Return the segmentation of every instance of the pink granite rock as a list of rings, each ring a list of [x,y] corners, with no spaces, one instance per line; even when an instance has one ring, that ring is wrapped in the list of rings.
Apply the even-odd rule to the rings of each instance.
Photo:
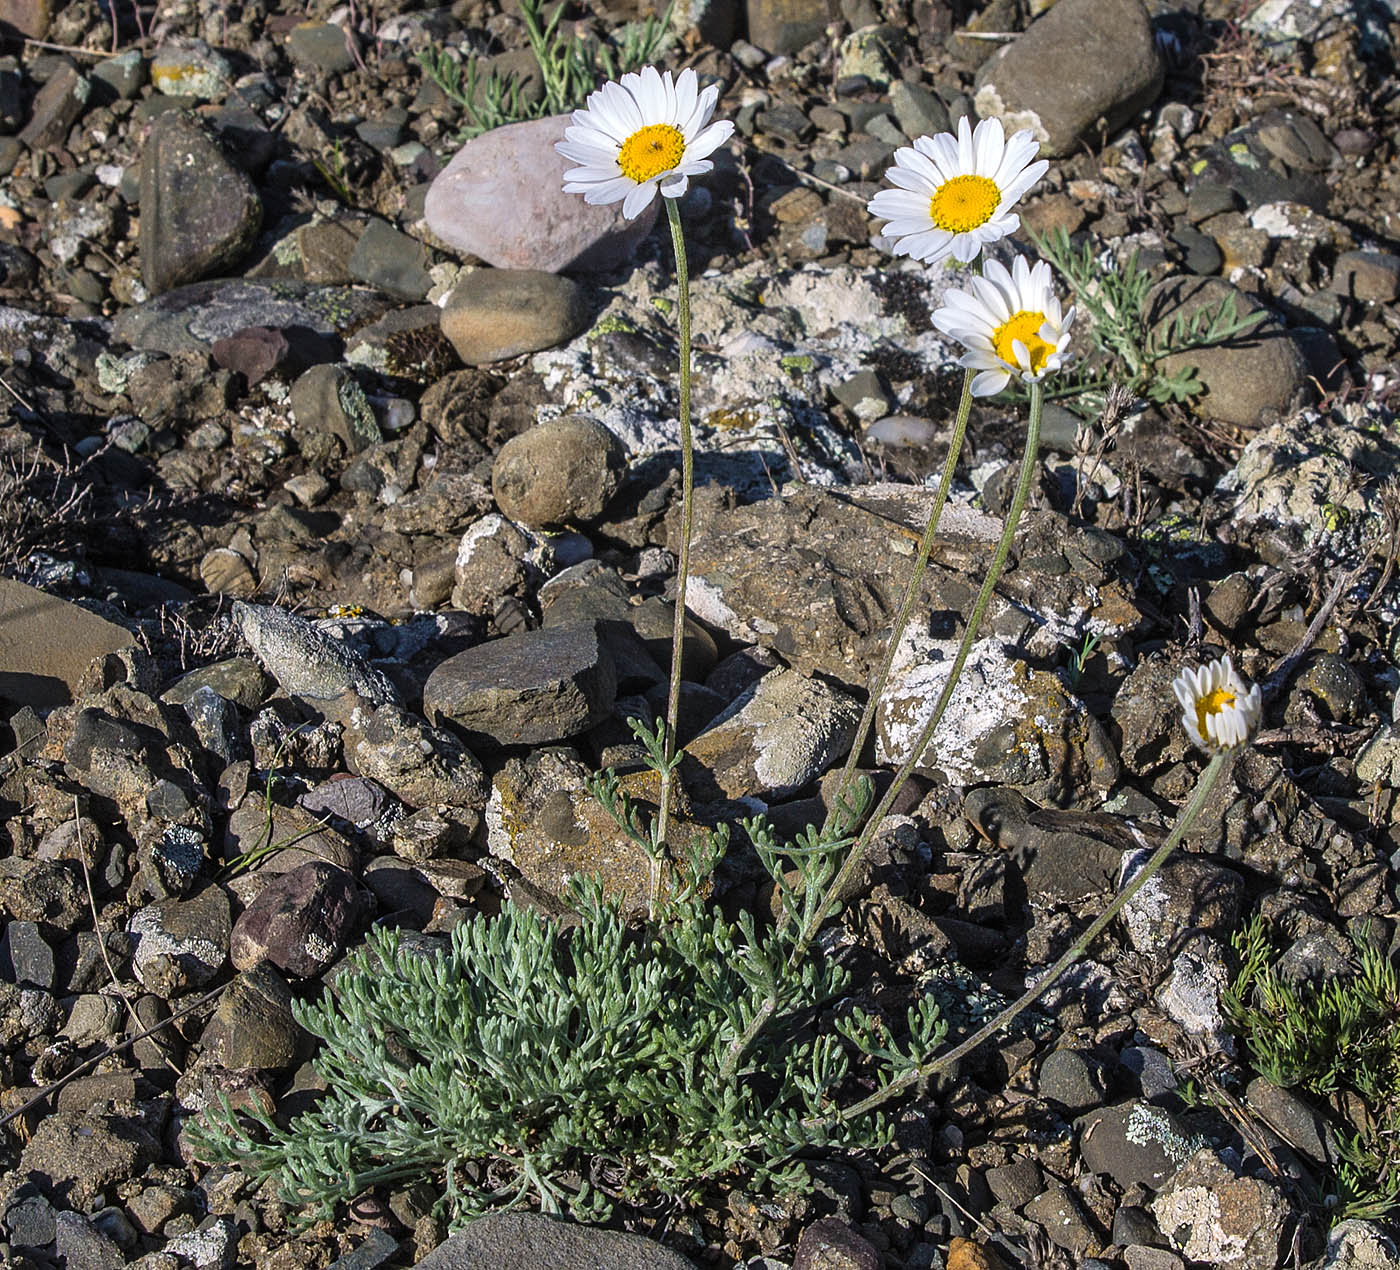
[[[498,268],[541,270],[547,272],[608,270],[624,264],[653,225],[658,211],[657,201],[630,223],[622,218],[621,203],[590,207],[580,195],[563,193],[563,173],[570,164],[553,150],[555,142],[562,140],[568,116],[555,116],[500,127],[467,141],[432,184],[425,203],[428,228],[441,240]]]

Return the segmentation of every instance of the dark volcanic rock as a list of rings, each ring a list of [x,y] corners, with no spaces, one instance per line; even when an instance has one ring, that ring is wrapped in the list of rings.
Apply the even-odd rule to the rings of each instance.
[[[612,709],[616,687],[615,669],[592,623],[578,623],[527,631],[469,649],[438,665],[424,686],[424,709],[430,720],[446,720],[470,732],[481,734],[503,745],[548,743],[576,735],[600,723]]]
[[[230,960],[236,969],[246,970],[265,959],[288,973],[305,978],[319,974],[335,959],[358,916],[358,900],[353,881],[347,873],[322,862],[309,862],[278,876],[262,890],[236,922],[230,938]]]
[[[140,249],[143,279],[152,293],[164,292],[232,266],[249,248],[261,222],[261,202],[249,178],[231,163],[193,115],[173,111],[157,116],[142,152]]]

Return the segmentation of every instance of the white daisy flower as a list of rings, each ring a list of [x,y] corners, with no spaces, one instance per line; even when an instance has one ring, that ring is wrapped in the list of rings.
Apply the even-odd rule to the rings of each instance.
[[[1030,267],[1024,257],[1017,257],[1010,272],[999,261],[986,261],[983,276],[968,279],[970,290],[951,289],[944,296],[945,304],[932,315],[933,324],[970,350],[958,361],[962,367],[981,371],[972,379],[971,394],[978,396],[992,395],[1005,387],[1013,374],[1030,383],[1058,370],[1066,360],[1075,308],[1063,311],[1052,286],[1050,268],[1044,260]]]
[[[1182,724],[1194,742],[1207,751],[1215,753],[1242,745],[1257,731],[1262,715],[1261,689],[1257,684],[1247,688],[1244,681],[1234,668],[1230,657],[1226,656],[1194,671],[1186,668],[1173,682],[1171,687],[1183,709]]]
[[[684,69],[674,81],[671,72],[659,73],[653,66],[622,76],[620,83],[609,81],[587,98],[585,108],[574,112],[564,140],[554,146],[563,157],[581,165],[564,173],[564,192],[581,193],[589,204],[605,204],[623,200],[623,217],[633,219],[650,204],[658,189],[665,198],[678,198],[686,192],[689,177],[710,171],[713,165],[707,157],[731,136],[734,124],[726,120],[709,123],[720,89],[714,84],[700,93],[694,69]]]
[[[982,120],[973,131],[965,116],[959,121],[957,138],[950,133],[919,137],[909,146],[895,151],[895,165],[885,175],[898,189],[878,191],[868,205],[871,214],[888,222],[880,233],[895,240],[892,251],[930,264],[950,255],[959,262],[970,263],[985,246],[1017,230],[1020,216],[1009,210],[1048,170],[1048,161],[1033,161],[1040,147],[1030,130],[1019,130],[1007,141],[999,119]]]

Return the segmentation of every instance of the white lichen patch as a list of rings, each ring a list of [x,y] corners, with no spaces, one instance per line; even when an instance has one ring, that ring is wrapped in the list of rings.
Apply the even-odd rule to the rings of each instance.
[[[1156,996],[1156,1003],[1163,1013],[1190,1035],[1215,1050],[1233,1053],[1233,1044],[1222,1006],[1222,998],[1230,982],[1230,974],[1218,945],[1206,935],[1194,937],[1173,961],[1171,971]]]
[[[1017,662],[1005,652],[1001,641],[990,637],[974,643],[949,705],[925,752],[921,765],[943,770],[954,783],[967,783],[981,776],[974,760],[977,747],[993,730],[1021,716],[1031,701],[1022,688]],[[959,641],[935,638],[911,625],[901,641],[892,673],[876,712],[877,762],[896,765],[906,761],[929,718],[951,670]]]
[[[694,439],[702,471],[716,469],[747,498],[764,495],[793,477],[791,454],[796,453],[805,481],[827,485],[856,478],[862,469],[856,440],[834,425],[822,404],[829,393],[868,365],[876,350],[896,341],[903,356],[916,358],[933,375],[956,360],[958,349],[935,330],[914,330],[903,314],[891,312],[879,289],[890,271],[810,266],[773,275],[770,267],[757,263],[730,273],[705,274],[691,282]],[[531,367],[542,376],[550,401],[537,409],[537,419],[564,412],[588,412],[620,437],[634,460],[679,447],[678,388],[675,361],[676,284],[669,272],[639,268],[613,293],[594,327],[567,346],[535,354]],[[938,307],[951,279],[942,272],[894,268],[924,292],[929,313]],[[639,335],[654,352],[644,361],[619,357],[610,334]]]

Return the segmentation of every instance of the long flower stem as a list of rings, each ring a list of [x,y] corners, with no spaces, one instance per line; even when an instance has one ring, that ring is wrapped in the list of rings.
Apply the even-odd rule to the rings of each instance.
[[[663,851],[666,846],[671,807],[683,655],[690,551],[693,526],[693,447],[691,425],[691,329],[687,259],[683,231],[675,198],[663,198],[669,221],[676,264],[678,295],[679,360],[680,364],[679,416],[682,488],[682,522],[674,616],[672,654],[667,703],[665,749],[666,763],[660,779],[658,822],[658,840]],[[659,856],[652,864],[652,902],[656,903],[661,862]]]
[[[818,911],[818,924],[840,902],[847,884],[863,858],[871,840],[904,784],[922,760],[925,751],[949,704],[1004,566],[1026,503],[1038,464],[1039,439],[1044,398],[1041,383],[1031,384],[1029,418],[1026,446],[1016,487],[993,558],[969,617],[954,660],[932,712],[891,784],[870,815],[828,890],[827,901]],[[804,952],[817,929],[805,930],[797,945],[798,953]]]
[[[971,406],[971,384],[976,371],[969,369],[965,373],[961,396],[945,463],[902,601],[888,638],[880,667],[875,677],[837,788],[837,795],[828,811],[824,828],[829,830],[838,812],[842,798],[846,796],[862,751],[872,726],[878,703],[885,689],[900,642],[918,596],[962,447]]]
[[[949,675],[931,714],[888,790],[872,812],[820,902],[813,909],[794,942],[788,961],[789,969],[799,965],[824,921],[841,904],[845,889],[868,848],[870,841],[910,774],[916,768],[949,703],[1010,550],[1038,463],[1039,438],[1044,397],[1041,383],[1032,383],[1027,441],[1017,485],[992,562],[969,618]],[[771,993],[764,998],[744,1031],[732,1042],[721,1068],[721,1078],[729,1078],[736,1072],[743,1057],[776,1009],[776,997]]]
[[[1199,778],[1189,801],[1178,817],[1168,837],[1131,881],[1049,969],[1042,974],[1022,995],[1003,1009],[991,1020],[951,1049],[922,1065],[911,1069],[880,1090],[842,1112],[840,1119],[851,1119],[867,1113],[915,1083],[952,1070],[957,1062],[1007,1025],[1052,987],[1066,971],[1082,956],[1097,937],[1156,873],[1181,840],[1207,801],[1233,752],[1225,751],[1214,755]]]

